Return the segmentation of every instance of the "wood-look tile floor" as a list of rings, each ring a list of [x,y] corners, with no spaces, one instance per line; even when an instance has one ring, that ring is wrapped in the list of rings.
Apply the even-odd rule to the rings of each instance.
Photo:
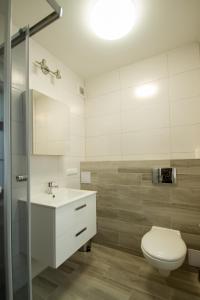
[[[168,279],[162,278],[159,273],[146,263],[145,259],[118,250],[95,244],[93,244],[91,253],[86,253],[78,252],[75,254],[58,269],[54,269],[48,268],[33,280],[33,300],[200,300],[200,284],[198,280],[198,273],[185,267],[173,272]]]

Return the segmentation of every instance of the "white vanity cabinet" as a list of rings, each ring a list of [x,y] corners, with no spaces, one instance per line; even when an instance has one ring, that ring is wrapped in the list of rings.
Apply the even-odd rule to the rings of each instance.
[[[90,192],[80,199],[69,201],[64,205],[62,200],[60,205],[56,198],[49,201],[55,205],[48,205],[48,200],[44,203],[33,201],[32,206],[32,257],[37,260],[51,267],[56,268],[62,264],[66,260],[83,245],[96,234],[96,192]]]

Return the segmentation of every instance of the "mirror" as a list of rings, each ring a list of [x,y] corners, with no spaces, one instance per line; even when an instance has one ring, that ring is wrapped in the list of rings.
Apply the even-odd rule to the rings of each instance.
[[[31,90],[32,110],[32,140],[33,144],[32,147],[33,151],[33,155],[64,155],[66,151],[65,150],[68,139],[69,125],[69,111],[68,106],[60,101],[54,99],[35,90]]]

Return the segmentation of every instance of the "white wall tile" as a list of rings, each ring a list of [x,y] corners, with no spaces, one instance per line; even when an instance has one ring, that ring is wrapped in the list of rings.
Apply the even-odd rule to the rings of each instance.
[[[168,91],[169,93],[168,84],[168,79],[162,79],[164,80],[160,80],[151,82],[151,86],[155,87],[155,94],[144,97],[139,97],[137,94],[137,89],[140,88],[147,86],[146,85],[132,86],[134,87],[122,89],[122,102],[121,106],[122,110],[130,109],[134,109],[142,106],[148,104],[166,103],[168,100]]]
[[[168,54],[169,74],[171,75],[200,67],[200,57],[199,44],[197,43],[193,43],[195,44],[190,44],[179,48],[169,52]]]
[[[122,92],[117,91],[115,92],[113,92],[105,94],[105,95],[94,98],[87,99],[86,104],[86,117],[92,117],[96,116],[109,114],[120,113],[121,93]]]
[[[68,103],[70,110],[70,112],[77,115],[81,115],[84,116],[85,112],[85,101],[83,97],[77,96],[72,94],[68,94],[64,97],[66,98],[65,102],[69,102]]]
[[[199,43],[194,43],[139,62],[138,62],[120,69],[120,88],[117,92],[111,93],[112,89],[115,87],[113,77],[114,72],[102,75],[98,80],[92,80],[91,83],[90,97],[86,99],[86,156],[88,160],[121,159],[168,159],[169,157],[176,158],[192,158],[200,156],[198,148],[200,115],[200,68]],[[150,85],[154,88],[155,92],[151,94],[142,97],[137,93],[138,89],[145,88]],[[112,140],[110,133],[115,133],[115,141]],[[121,121],[117,120],[120,110]],[[90,87],[90,79],[86,84]],[[101,97],[95,96],[104,93]]]
[[[120,73],[121,83],[122,88],[131,87],[129,86],[137,85],[152,81],[163,78],[163,77],[167,77],[168,74],[167,69],[167,54],[162,54],[164,55],[157,56],[138,62],[134,64],[120,69]]]
[[[119,72],[118,70],[111,72],[91,79],[86,81],[87,94],[88,98],[92,98],[95,97],[111,92],[115,91],[120,89]]]
[[[198,70],[194,70],[178,74],[178,75],[170,77],[169,84],[169,90],[170,100],[175,100],[183,98],[189,98],[193,97],[198,96],[200,95],[200,69],[196,69]]]
[[[186,99],[174,102],[171,103],[171,122],[172,126],[183,125],[191,125],[193,124],[200,123],[200,96],[198,97],[193,98],[189,99]]]
[[[125,157],[129,155],[135,155],[135,154],[139,155],[144,154],[169,154],[170,152],[170,135],[169,128],[165,128],[163,129],[149,130],[145,131],[141,131],[130,133],[126,133],[122,135],[122,153],[123,157]]]
[[[71,136],[70,139],[70,156],[73,157],[84,157],[85,153],[85,139],[84,137],[76,136]]]
[[[147,104],[142,107],[138,109],[127,110],[122,112],[122,132],[126,132],[145,129],[155,128],[169,127],[169,105],[167,101],[166,103],[156,104]]]
[[[85,120],[84,115],[79,115],[72,113],[70,115],[70,124],[69,122],[70,130],[70,136],[74,135],[82,137],[86,136],[85,135]],[[66,135],[67,137],[67,134]]]
[[[120,135],[118,134],[114,135],[110,135],[95,137],[91,137],[86,139],[86,149],[87,157],[98,156],[105,156],[109,157],[114,156],[120,156],[121,154]]]
[[[91,117],[86,119],[86,133],[87,137],[103,135],[118,133],[120,132],[120,114],[116,114],[114,115],[109,115],[97,117]]]
[[[171,147],[172,153],[193,153],[193,157],[200,158],[200,125],[195,125],[193,126],[186,126],[174,127],[171,129],[172,135],[171,139],[172,139],[171,143],[172,141]]]

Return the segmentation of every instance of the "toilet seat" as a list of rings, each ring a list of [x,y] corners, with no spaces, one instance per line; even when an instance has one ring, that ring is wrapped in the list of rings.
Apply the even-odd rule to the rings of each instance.
[[[187,249],[185,244],[181,237],[180,232],[175,230],[153,226],[151,230],[143,236],[141,246],[143,251],[149,256],[157,260],[169,262],[173,262],[177,261],[182,260],[183,257],[185,257]]]

